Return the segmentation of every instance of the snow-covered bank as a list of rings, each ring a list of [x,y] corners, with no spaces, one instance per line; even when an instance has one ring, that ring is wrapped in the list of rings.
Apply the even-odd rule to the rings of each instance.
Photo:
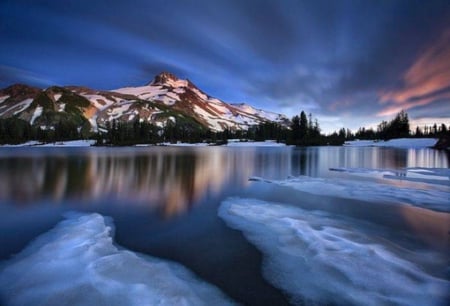
[[[229,140],[226,146],[235,147],[283,147],[287,145],[283,143],[277,143],[277,142],[273,140],[262,141],[256,142],[258,141],[242,141],[236,140],[238,141]]]
[[[36,141],[29,141],[21,144],[9,145],[0,145],[0,147],[87,147],[95,145],[95,140],[74,140],[72,141],[64,141],[49,143],[44,143]],[[259,142],[251,141],[247,141],[243,142],[239,141],[231,141],[222,146],[239,147],[280,147],[287,146],[283,143],[278,143],[275,141],[263,141]],[[166,142],[156,144],[156,146],[184,147],[198,147],[215,146],[215,143],[208,143],[204,142],[198,143],[192,143],[178,142],[174,143]],[[154,144],[136,144],[135,147],[146,147],[155,146]]]
[[[40,236],[15,258],[6,263],[0,274],[0,296],[7,305],[168,305],[228,305],[233,304],[217,288],[196,278],[192,273],[179,264],[161,259],[140,255],[130,251],[118,248],[113,245],[112,228],[100,214],[72,214],[50,231]]]
[[[260,141],[242,141],[238,139],[231,139],[225,144],[219,146],[238,147],[283,147],[287,145],[283,143],[278,143],[274,140]],[[174,143],[165,143],[160,143],[156,145],[163,146],[188,147],[195,147],[214,146],[217,144],[213,143],[186,143],[180,142]]]
[[[370,146],[377,147],[386,147],[409,148],[422,148],[433,147],[437,143],[438,139],[432,138],[401,138],[397,139],[392,139],[387,141],[379,140],[364,140],[346,141],[343,146],[362,147],[366,147]]]
[[[177,142],[175,143],[166,142],[162,143],[159,143],[158,146],[165,146],[182,147],[202,147],[209,146],[212,144],[206,143],[191,143]]]
[[[449,284],[447,280],[434,277],[426,272],[419,266],[397,253],[398,247],[391,243],[384,245],[382,240],[355,227],[357,220],[343,219],[323,211],[309,211],[296,207],[253,199],[230,198],[222,203],[219,209],[219,216],[231,227],[242,231],[247,239],[264,253],[263,270],[265,278],[275,286],[281,288],[290,294],[295,304],[333,304],[337,301],[343,305],[440,305],[445,302]],[[428,254],[422,260],[432,262],[437,260],[445,262],[445,258]]]
[[[62,141],[50,143],[44,143],[36,141],[29,141],[21,144],[11,145],[4,145],[0,146],[1,147],[87,147],[91,146],[95,144],[95,140],[73,140],[71,141]]]

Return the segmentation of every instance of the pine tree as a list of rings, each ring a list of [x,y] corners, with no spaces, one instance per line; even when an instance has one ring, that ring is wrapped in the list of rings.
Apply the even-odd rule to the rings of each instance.
[[[302,111],[300,115],[300,141],[304,143],[306,139],[305,139],[307,134],[308,128],[308,120],[306,115],[304,111]]]
[[[292,141],[295,145],[296,144],[299,142],[300,138],[300,117],[297,115],[293,117],[291,121],[292,121],[291,125],[292,135]]]

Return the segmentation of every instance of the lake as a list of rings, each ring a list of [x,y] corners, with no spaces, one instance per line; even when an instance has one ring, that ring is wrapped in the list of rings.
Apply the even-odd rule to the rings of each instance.
[[[139,304],[167,303],[215,304],[238,303],[248,305],[317,305],[324,304],[347,305],[444,305],[449,296],[450,212],[450,156],[448,152],[429,149],[405,149],[366,147],[211,147],[23,148],[0,148],[0,257],[2,261],[0,277],[0,304],[35,305],[36,299],[47,305],[90,304],[95,301],[105,304]]]

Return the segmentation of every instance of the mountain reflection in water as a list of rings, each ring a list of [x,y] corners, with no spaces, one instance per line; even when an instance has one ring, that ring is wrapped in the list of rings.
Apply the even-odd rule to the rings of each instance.
[[[257,153],[254,147],[229,151],[225,148],[184,149],[170,148],[154,148],[140,149],[116,148],[114,149],[92,149],[74,154],[58,154],[50,151],[16,157],[0,158],[0,202],[8,201],[22,205],[31,205],[43,200],[55,202],[67,201],[94,202],[101,199],[113,199],[120,203],[144,206],[159,209],[165,217],[181,214],[207,194],[218,194],[227,186],[241,187],[248,184],[248,178],[255,173],[269,178],[282,169],[286,177],[290,168],[290,150],[286,149],[285,154],[273,154],[269,151]],[[242,150],[246,150],[248,154],[242,155]],[[271,167],[263,167],[264,164]]]

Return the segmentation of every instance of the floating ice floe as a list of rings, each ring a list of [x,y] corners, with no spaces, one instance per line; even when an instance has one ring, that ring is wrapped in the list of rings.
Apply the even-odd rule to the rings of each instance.
[[[390,179],[424,183],[438,185],[450,186],[450,169],[446,168],[417,168],[411,167],[400,170],[382,169],[360,168],[330,168],[329,171],[344,172],[352,174],[365,175],[381,174],[383,178]]]
[[[437,143],[438,139],[432,138],[396,138],[398,139],[393,139],[385,141],[381,140],[364,140],[346,141],[343,146],[360,147],[385,147],[408,148],[422,148],[433,147]]]
[[[339,172],[343,172],[355,174],[387,174],[398,175],[402,175],[406,172],[401,170],[383,169],[363,168],[353,168],[337,167],[333,167],[328,169],[331,171]]]
[[[380,202],[406,204],[417,206],[430,209],[449,212],[450,210],[450,190],[444,187],[438,188],[423,189],[408,187],[403,187],[371,181],[358,181],[340,178],[318,178],[306,176],[301,176],[297,177],[292,177],[285,180],[269,180],[258,177],[250,177],[249,180],[267,183],[272,183],[281,186],[292,188],[299,191],[317,195],[338,197],[379,203]]]
[[[196,278],[192,273],[179,264],[147,256],[139,255],[133,252],[117,248],[113,244],[112,229],[100,214],[72,214],[53,229],[39,237],[13,259],[3,264],[0,274],[0,300],[8,305],[227,305],[232,304],[217,288]]]
[[[448,297],[449,281],[430,275],[415,264],[400,257],[391,244],[389,247],[379,244],[374,237],[357,230],[352,223],[323,212],[312,212],[295,207],[251,199],[230,198],[222,203],[219,209],[219,215],[231,227],[242,231],[247,239],[264,253],[263,270],[264,277],[275,286],[284,290],[290,295],[294,304],[313,304],[320,303],[342,305],[443,305]],[[434,261],[432,257],[424,260]]]

